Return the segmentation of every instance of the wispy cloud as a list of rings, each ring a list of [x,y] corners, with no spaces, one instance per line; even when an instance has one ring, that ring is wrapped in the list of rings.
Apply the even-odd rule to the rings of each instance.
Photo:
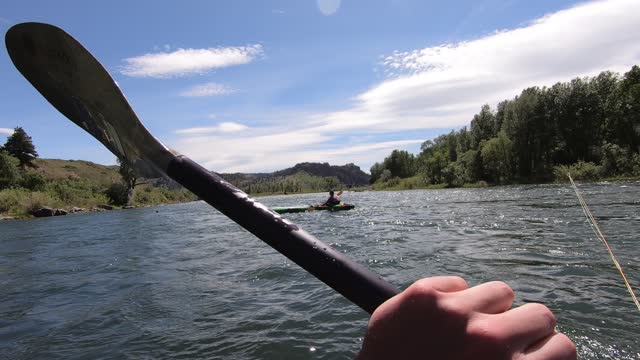
[[[274,9],[271,11],[273,14],[277,14],[280,15],[285,14],[285,11],[280,9]]]
[[[494,105],[502,100],[512,98],[528,86],[549,85],[581,76],[594,75],[604,70],[623,72],[640,63],[640,0],[608,0],[589,2],[539,18],[520,28],[500,31],[471,40],[396,52],[383,57],[382,64],[391,76],[354,97],[351,106],[338,110],[292,118],[290,122],[297,129],[292,132],[279,128],[245,131],[236,136],[203,136],[182,138],[176,147],[217,171],[239,171],[276,170],[303,161],[326,161],[337,164],[354,162],[367,170],[375,161],[380,161],[394,149],[415,146],[425,139],[416,139],[412,132],[427,129],[451,129],[467,125],[484,103]],[[384,141],[383,133],[404,131],[406,138],[395,142]],[[372,139],[359,143],[337,142],[337,134],[354,138]]]
[[[147,77],[164,78],[182,76],[203,73],[216,69],[221,68],[249,63],[258,57],[263,53],[263,49],[261,45],[257,44],[248,46],[240,47],[209,48],[203,49],[181,49],[171,52],[167,52],[151,53],[136,57],[128,58],[124,60],[126,64],[120,70],[122,74],[134,77]]]
[[[14,130],[15,129],[4,128],[0,128],[0,134],[11,135],[13,134]]]
[[[248,129],[247,126],[239,123],[231,122],[223,122],[215,126],[209,127],[199,127],[183,129],[176,130],[175,133],[179,134],[183,134],[198,135],[210,133],[233,133],[243,131]]]
[[[333,14],[337,12],[340,6],[341,2],[341,0],[317,0],[317,4],[318,8],[323,15],[328,16]]]
[[[421,143],[422,139],[377,142],[336,146],[328,143],[335,140],[335,135],[327,134],[316,128],[306,128],[298,130],[280,128],[256,129],[248,130],[237,136],[201,135],[184,137],[177,142],[176,148],[188,155],[208,168],[220,172],[249,172],[272,171],[292,166],[296,163],[308,161],[315,162],[328,162],[334,164],[344,164],[350,162],[358,164],[369,163],[371,155],[381,159],[394,149]],[[368,166],[362,169],[368,172]]]
[[[180,96],[187,97],[203,97],[223,95],[229,94],[237,91],[233,89],[221,84],[213,82],[209,82],[209,83],[198,85],[191,88],[180,93]]]
[[[163,46],[156,45],[153,47],[154,51],[160,51],[169,52],[171,50],[171,46],[168,44],[161,45]]]

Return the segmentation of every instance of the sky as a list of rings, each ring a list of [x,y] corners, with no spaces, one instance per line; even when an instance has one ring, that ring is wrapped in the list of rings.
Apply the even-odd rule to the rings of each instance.
[[[418,155],[422,142],[467,125],[485,103],[494,108],[500,100],[511,99],[527,86],[545,86],[609,70],[623,74],[640,61],[640,0],[565,1],[557,0],[333,0],[133,1],[23,0],[0,2],[0,30],[4,33],[14,24],[30,21],[50,23],[68,31],[95,55],[115,79],[143,123],[164,144],[216,172],[269,172],[290,167],[300,162],[327,162],[333,165],[356,164],[366,171],[397,148]],[[58,113],[16,70],[4,49],[0,53],[0,145],[16,126],[22,127],[32,138],[41,158],[85,160],[107,165],[115,164],[115,157],[96,140]]]

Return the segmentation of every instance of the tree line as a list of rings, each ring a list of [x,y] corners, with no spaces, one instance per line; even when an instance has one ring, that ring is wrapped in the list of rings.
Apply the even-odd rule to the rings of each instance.
[[[559,82],[550,87],[528,87],[512,99],[500,102],[494,110],[487,103],[473,116],[470,125],[424,142],[418,155],[395,149],[382,163],[375,163],[371,168],[371,183],[397,183],[399,179],[414,178],[420,185],[441,184],[456,186],[480,182],[499,184],[526,182],[546,182],[566,177],[567,172],[580,179],[589,180],[606,177],[640,176],[640,68],[636,64],[624,76],[607,70],[594,77],[576,78],[568,82]]]
[[[322,192],[347,187],[335,176],[320,176],[312,175],[304,171],[300,171],[293,174],[284,176],[248,176],[229,174],[222,175],[225,179],[247,193],[251,195],[286,194],[318,192]]]

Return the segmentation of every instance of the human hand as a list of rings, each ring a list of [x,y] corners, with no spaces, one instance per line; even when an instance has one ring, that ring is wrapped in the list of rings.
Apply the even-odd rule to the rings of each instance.
[[[576,359],[576,348],[570,339],[563,334],[555,332],[556,318],[545,305],[532,303],[511,309],[514,298],[513,290],[503,282],[491,282],[468,288],[466,281],[459,277],[433,277],[419,280],[398,295],[390,299],[377,308],[371,317],[358,360],[383,359],[438,359],[457,360],[470,359],[555,360]]]

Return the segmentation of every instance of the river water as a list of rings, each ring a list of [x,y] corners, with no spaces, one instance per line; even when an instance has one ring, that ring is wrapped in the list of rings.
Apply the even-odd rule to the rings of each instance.
[[[369,316],[206,204],[195,202],[185,204],[0,223],[0,358],[15,359],[182,359],[205,358],[246,359],[352,359],[359,349]],[[580,359],[640,359],[640,315],[602,243],[593,235],[571,188],[563,184],[488,188],[345,193],[341,199],[356,205],[354,211],[289,214],[287,218],[402,288],[424,276],[458,274],[473,285],[492,280],[506,281],[516,292],[516,306],[528,302],[543,302],[557,314],[559,327],[577,343]],[[636,292],[640,285],[640,182],[579,185]],[[269,207],[317,203],[325,199],[325,193],[260,198]]]

